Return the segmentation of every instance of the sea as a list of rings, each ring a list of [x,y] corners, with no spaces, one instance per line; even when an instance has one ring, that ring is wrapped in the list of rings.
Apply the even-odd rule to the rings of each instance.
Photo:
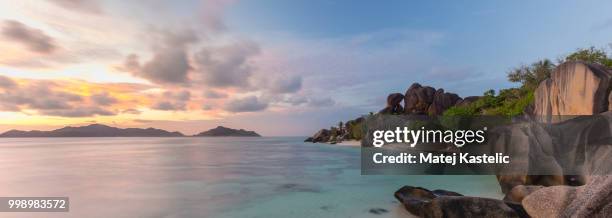
[[[239,218],[248,217],[259,218],[288,217],[292,218],[315,217],[405,217],[411,216],[393,196],[394,191],[405,185],[419,186],[431,189],[444,189],[458,192],[466,195],[488,197],[500,199],[502,195],[494,176],[485,176],[360,175],[360,147],[306,143],[302,142],[305,137],[188,137],[166,138],[0,138],[0,197],[69,197],[69,212],[0,212],[0,217],[146,217],[163,218],[186,217]]]

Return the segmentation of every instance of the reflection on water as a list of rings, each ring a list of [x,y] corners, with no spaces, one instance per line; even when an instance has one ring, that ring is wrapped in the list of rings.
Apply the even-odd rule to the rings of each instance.
[[[472,195],[499,197],[497,185],[493,176],[454,176],[450,178],[438,176],[360,176],[359,164],[360,152],[358,148],[332,146],[323,144],[303,144],[300,138],[276,137],[258,138],[58,138],[0,139],[0,196],[70,196],[70,213],[3,213],[3,217],[247,217],[394,217],[405,213],[393,198],[393,192],[401,186],[407,184],[437,189],[449,189]]]

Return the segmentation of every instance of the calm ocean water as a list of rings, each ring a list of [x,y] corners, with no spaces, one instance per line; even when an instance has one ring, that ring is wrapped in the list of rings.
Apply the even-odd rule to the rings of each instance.
[[[410,185],[436,189],[446,189],[471,195],[500,198],[499,189],[494,176],[361,176],[359,166],[360,148],[304,143],[301,137],[264,137],[260,138],[44,138],[0,139],[0,196],[10,197],[23,196],[68,196],[70,200],[70,213],[2,213],[1,217],[260,217],[397,217],[407,215],[393,197],[393,192],[403,185]],[[389,211],[378,216],[368,211],[373,208],[381,208]]]

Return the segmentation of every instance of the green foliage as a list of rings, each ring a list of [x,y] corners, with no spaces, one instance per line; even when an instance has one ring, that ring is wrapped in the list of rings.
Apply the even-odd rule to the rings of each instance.
[[[509,81],[513,82],[522,83],[520,88],[526,91],[531,91],[536,89],[541,82],[550,77],[550,75],[556,66],[553,62],[547,59],[544,59],[539,61],[535,62],[530,65],[525,65],[512,69],[507,75]],[[598,49],[594,47],[579,49],[563,58],[558,62],[569,61],[583,61],[589,63],[598,63],[612,68],[612,59],[604,49]]]
[[[534,99],[534,91],[516,88],[500,90],[499,95],[495,96],[495,92],[492,90],[487,91],[480,99],[467,105],[461,106],[454,106],[445,111],[443,115],[445,117],[472,117],[476,115],[488,115],[511,116],[516,116],[522,114],[525,109]]]
[[[331,127],[330,130],[330,137],[331,139],[335,139],[339,132],[337,128],[335,127]]]
[[[547,59],[544,59],[531,64],[532,65],[525,65],[512,69],[508,74],[508,80],[512,82],[517,82],[522,84],[520,88],[527,90],[535,90],[540,83],[546,79],[550,77],[550,75],[556,66],[553,62]]]
[[[612,60],[604,49],[598,49],[594,47],[590,47],[590,48],[576,50],[575,52],[569,55],[565,58],[565,61],[584,61],[590,63],[598,63],[604,65],[608,67],[612,67]]]
[[[350,137],[353,139],[357,140],[361,140],[364,134],[363,131],[364,126],[363,121],[362,122],[352,123],[350,123],[348,127],[350,132]]]
[[[516,116],[522,114],[527,106],[534,100],[534,91],[527,91],[526,95],[525,93],[517,97],[514,96],[510,97],[505,97],[505,98],[500,95],[498,98],[503,99],[502,103],[496,107],[487,110],[487,114],[490,115]]]

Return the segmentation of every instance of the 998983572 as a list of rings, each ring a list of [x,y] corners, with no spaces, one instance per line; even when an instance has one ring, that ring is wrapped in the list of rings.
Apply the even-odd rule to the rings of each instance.
[[[69,197],[0,197],[0,212],[69,212]]]

